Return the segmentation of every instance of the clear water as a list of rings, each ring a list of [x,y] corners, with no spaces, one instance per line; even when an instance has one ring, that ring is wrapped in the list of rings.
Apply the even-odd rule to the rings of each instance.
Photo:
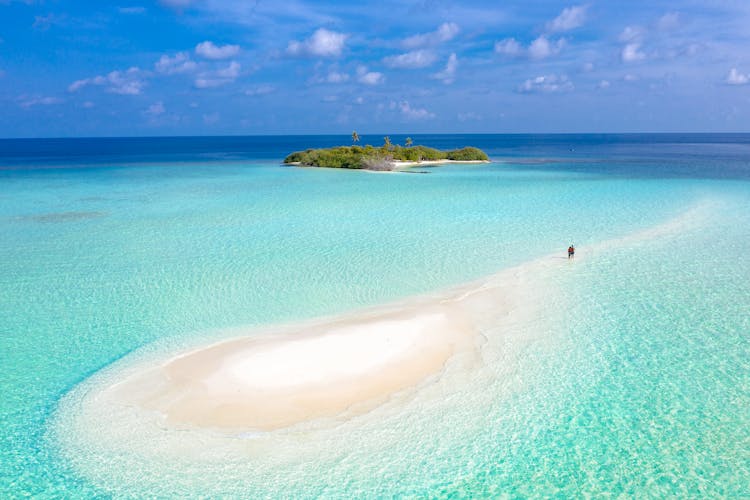
[[[280,496],[524,496],[597,494],[706,497],[747,495],[750,485],[750,267],[745,254],[750,242],[750,135],[650,136],[415,136],[415,142],[442,147],[478,145],[498,161],[489,165],[424,168],[429,174],[390,174],[279,167],[279,161],[290,150],[343,142],[346,138],[325,137],[0,141],[0,391],[0,489],[10,495],[82,496],[251,495]],[[311,436],[288,435],[254,443],[268,447],[248,460],[242,443],[217,446],[203,461],[154,462],[154,458],[81,447],[75,461],[57,438],[59,402],[107,366],[131,353],[220,338],[224,328],[281,323],[340,313],[466,282],[556,252],[563,252],[572,240],[585,255],[550,279],[556,285],[538,292],[547,307],[534,324],[520,325],[543,333],[509,357],[490,358],[472,379],[452,381],[446,398],[416,398]],[[700,214],[668,231],[648,233],[648,229],[672,222],[691,210]]]

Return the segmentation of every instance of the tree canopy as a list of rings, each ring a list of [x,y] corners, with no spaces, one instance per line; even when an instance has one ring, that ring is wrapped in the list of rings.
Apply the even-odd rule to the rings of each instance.
[[[413,162],[447,160],[460,161],[489,161],[488,156],[480,149],[473,147],[466,147],[458,149],[445,151],[420,145],[413,146],[408,140],[408,147],[393,145],[388,137],[384,137],[384,147],[377,148],[370,145],[362,146],[343,146],[321,149],[309,149],[292,153],[285,158],[284,163],[289,164],[297,163],[301,165],[336,168],[365,169],[386,170],[392,168],[392,161],[402,161]]]

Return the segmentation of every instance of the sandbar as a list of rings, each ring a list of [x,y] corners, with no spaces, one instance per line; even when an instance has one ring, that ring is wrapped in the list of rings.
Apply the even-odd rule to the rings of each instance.
[[[328,318],[264,329],[239,330],[234,338],[155,359],[113,368],[105,386],[88,391],[79,407],[83,421],[111,420],[121,410],[127,411],[124,417],[130,424],[151,422],[178,430],[211,429],[235,435],[249,431],[272,431],[329,419],[347,419],[370,411],[402,395],[414,394],[432,383],[440,383],[449,365],[453,372],[469,375],[497,354],[503,359],[513,359],[503,352],[531,341],[545,329],[534,326],[546,317],[547,305],[565,300],[565,294],[557,289],[562,270],[593,254],[679,232],[688,224],[697,224],[713,204],[702,202],[669,222],[624,237],[584,247],[573,262],[562,256],[550,255],[509,268],[489,277],[445,290]]]
[[[469,348],[473,338],[472,331],[460,309],[449,303],[414,309],[387,312],[308,325],[290,332],[233,339],[178,355],[157,366],[136,374],[112,387],[112,396],[126,404],[157,411],[164,415],[168,424],[228,429],[272,430],[319,418],[366,411],[394,393],[416,385],[441,370],[446,361],[459,350]]]

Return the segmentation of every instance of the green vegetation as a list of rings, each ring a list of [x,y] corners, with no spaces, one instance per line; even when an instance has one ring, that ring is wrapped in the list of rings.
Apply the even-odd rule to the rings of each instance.
[[[413,146],[410,137],[406,142],[406,147],[392,144],[389,137],[385,137],[383,147],[365,146],[342,146],[324,149],[309,149],[292,153],[285,158],[284,163],[321,167],[381,170],[392,170],[392,161],[404,161],[413,162],[447,160],[460,161],[488,161],[488,156],[480,149],[473,147],[467,147],[454,150],[444,151],[420,145]],[[357,142],[359,138],[355,131],[353,135],[353,142]]]

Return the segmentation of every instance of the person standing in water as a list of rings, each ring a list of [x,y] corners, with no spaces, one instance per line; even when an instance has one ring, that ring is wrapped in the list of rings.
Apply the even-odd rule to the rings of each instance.
[[[571,244],[568,249],[568,258],[571,259],[574,257],[575,252],[575,248],[573,244]]]

